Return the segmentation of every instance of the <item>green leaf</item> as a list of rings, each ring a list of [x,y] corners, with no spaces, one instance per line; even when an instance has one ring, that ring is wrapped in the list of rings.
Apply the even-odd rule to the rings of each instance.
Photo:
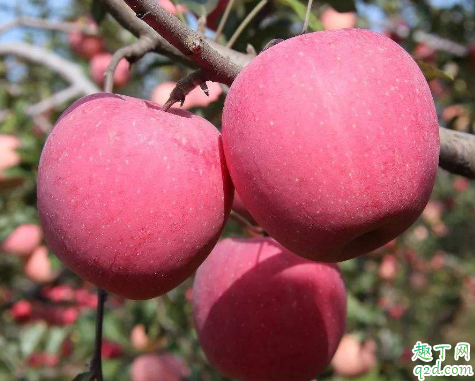
[[[295,12],[300,19],[304,20],[306,13],[306,5],[304,5],[297,0],[277,0],[283,5],[289,7]],[[309,20],[309,28],[314,31],[319,31],[324,29],[322,25],[315,15],[311,13]]]
[[[103,1],[99,0],[93,0],[91,8],[91,13],[95,22],[98,24],[100,24],[106,15],[107,13],[107,9]]]
[[[330,0],[326,2],[336,10],[336,11],[341,12],[352,12],[356,11],[356,7],[355,2],[354,0]]]
[[[58,353],[65,339],[69,333],[68,329],[66,329],[63,327],[54,327],[49,330],[45,348],[46,352],[51,353]]]
[[[20,344],[21,350],[24,356],[28,356],[33,353],[33,352],[37,347],[41,341],[45,334],[47,330],[47,325],[43,323],[39,323],[27,327],[21,331],[20,336]]]
[[[441,70],[436,67],[435,65],[431,64],[425,62],[420,60],[416,60],[416,61],[424,75],[427,81],[430,81],[434,79],[439,78],[451,81],[455,80],[454,79],[453,77]]]

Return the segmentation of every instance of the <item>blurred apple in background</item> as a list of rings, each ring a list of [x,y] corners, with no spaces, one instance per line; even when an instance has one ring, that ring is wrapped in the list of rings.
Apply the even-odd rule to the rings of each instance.
[[[105,79],[104,74],[111,60],[112,56],[110,53],[99,53],[93,57],[90,63],[90,72],[93,79],[99,86],[103,86]],[[126,59],[121,59],[118,65],[114,74],[114,86],[119,88],[125,86],[129,82],[130,78],[130,65]]]
[[[360,376],[369,372],[374,368],[377,362],[376,355],[376,351],[377,347],[375,342],[371,340],[364,342],[359,341],[356,336],[350,334],[346,334],[341,341],[336,353],[331,363],[336,374],[342,376],[351,378]]]
[[[354,12],[337,12],[334,8],[330,7],[323,11],[320,17],[322,23],[325,30],[330,30],[348,28],[352,28],[356,26],[357,20],[357,14]]]
[[[56,276],[52,269],[51,262],[48,256],[48,248],[45,246],[41,246],[36,248],[33,252],[27,259],[24,266],[24,272],[27,277],[31,280],[38,283],[47,283],[52,281]]]
[[[197,87],[190,92],[186,97],[182,109],[190,109],[196,107],[205,107],[218,99],[222,92],[221,86],[215,82],[206,82],[209,90],[209,97],[205,94],[201,88]],[[176,87],[176,82],[163,82],[154,89],[151,95],[151,101],[160,105],[163,105],[168,99],[172,90]],[[179,102],[173,106],[175,107],[180,108]]]
[[[380,265],[378,273],[379,278],[384,281],[391,282],[395,280],[398,273],[398,264],[396,256],[393,254],[386,254],[383,258],[382,262]]]
[[[160,0],[158,1],[161,6],[170,13],[174,15],[176,15],[178,12],[183,13],[187,11],[187,9],[185,6],[178,4],[176,7],[175,4],[170,0]]]
[[[166,354],[161,355],[155,354],[148,354],[146,355],[141,355],[134,360],[131,367],[131,377],[132,381],[180,381],[190,376],[190,370],[179,357]]]
[[[94,56],[100,53],[104,50],[104,46],[102,38],[99,36],[86,34],[78,30],[78,31],[71,32],[68,36],[69,45],[74,52],[81,57],[86,59],[90,59]],[[94,30],[99,31],[97,24],[89,18],[83,19],[77,21],[78,26],[84,25],[85,26],[87,25],[90,29]]]
[[[2,247],[3,251],[14,254],[22,256],[26,256],[32,253],[41,243],[43,235],[41,229],[38,225],[34,224],[25,224],[17,227],[3,242]]]

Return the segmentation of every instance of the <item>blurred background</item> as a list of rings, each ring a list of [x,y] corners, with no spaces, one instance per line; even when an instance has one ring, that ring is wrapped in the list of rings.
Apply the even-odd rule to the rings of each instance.
[[[68,271],[50,251],[43,240],[36,209],[36,172],[42,145],[61,112],[77,98],[100,89],[104,71],[114,51],[134,41],[135,37],[105,13],[100,1],[66,0],[2,0],[0,7],[0,380],[71,380],[85,369],[93,350],[96,297],[95,288]],[[349,293],[347,336],[340,346],[343,361],[335,361],[318,380],[413,380],[412,349],[417,341],[435,344],[453,344],[444,364],[475,364],[474,360],[454,362],[454,346],[461,341],[475,343],[475,186],[469,180],[440,171],[432,197],[421,217],[409,231],[376,252],[340,264]],[[336,0],[330,2],[314,1],[308,29],[315,31],[356,26],[384,33],[402,46],[418,61],[428,80],[435,100],[441,125],[473,134],[475,126],[475,2],[467,0],[370,0],[360,1]],[[192,284],[190,280],[161,298],[138,302],[125,300],[109,295],[105,316],[103,350],[105,379],[143,381],[224,380],[207,362],[198,344],[191,317]],[[211,0],[203,6],[202,2],[161,0],[162,5],[193,28],[198,28],[197,15],[205,10],[209,15],[205,34],[225,44],[231,40],[234,50],[259,52],[272,38],[288,38],[301,32],[306,4],[297,0],[236,0],[221,31],[218,24],[229,0]],[[190,70],[165,57],[150,53],[131,66],[123,60],[116,71],[114,92],[164,103],[175,83]],[[197,88],[187,98],[185,107],[205,117],[219,127],[226,88],[213,83],[209,99]],[[230,219],[223,236],[248,236],[255,233]],[[259,10],[238,36],[234,32],[257,5]],[[473,377],[439,377],[437,379],[469,379]]]

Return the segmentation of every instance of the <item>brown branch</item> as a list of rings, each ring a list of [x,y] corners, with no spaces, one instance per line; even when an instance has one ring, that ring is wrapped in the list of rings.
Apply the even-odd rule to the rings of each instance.
[[[475,135],[439,127],[440,139],[440,151],[439,166],[444,169],[452,173],[464,176],[471,179],[475,179]]]
[[[206,81],[212,81],[212,77],[211,79],[206,72],[201,69],[198,69],[185,77],[178,81],[175,87],[172,91],[167,102],[163,106],[161,111],[167,111],[176,103],[180,102],[182,107],[186,97],[196,86],[200,86],[208,97],[209,95],[208,89],[206,85]]]
[[[142,35],[136,42],[131,45],[122,48],[118,50],[114,53],[108,66],[104,74],[105,79],[104,86],[104,92],[112,92],[113,88],[114,80],[114,74],[119,63],[122,59],[126,58],[129,62],[131,64],[135,62],[144,56],[148,52],[152,51],[156,44],[155,40],[147,35]]]
[[[241,67],[214,49],[204,38],[181,22],[162,7],[154,0],[126,0],[126,2],[136,14],[138,18],[143,20],[184,55],[196,63],[200,68],[209,73],[220,82],[230,85],[241,69]]]

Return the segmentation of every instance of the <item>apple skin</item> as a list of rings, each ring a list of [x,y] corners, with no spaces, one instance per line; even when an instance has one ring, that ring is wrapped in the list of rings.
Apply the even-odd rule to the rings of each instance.
[[[356,26],[357,20],[357,16],[355,12],[338,12],[333,7],[329,7],[322,13],[320,18],[323,26],[325,30],[333,30],[347,28],[352,28]]]
[[[31,254],[41,243],[43,236],[41,229],[38,225],[34,224],[24,224],[19,226],[3,241],[2,246],[2,250],[6,252],[14,254],[20,256],[27,256]]]
[[[217,83],[208,81],[209,97],[198,87],[194,88],[186,97],[182,108],[187,110],[196,107],[205,107],[219,99],[219,97],[222,92],[221,86]],[[163,105],[169,98],[172,91],[176,87],[176,82],[164,82],[156,86],[151,95],[151,100],[156,103]],[[178,104],[175,104],[176,108],[182,107]]]
[[[90,64],[90,72],[93,79],[99,86],[103,86],[105,79],[104,74],[111,60],[112,56],[110,53],[101,53],[96,55],[91,59]],[[114,74],[114,86],[119,87],[119,88],[125,86],[129,82],[130,78],[130,66],[126,59],[121,59],[118,65]]]
[[[399,45],[381,34],[362,29],[345,29],[306,34],[284,41],[261,53],[239,74],[230,89],[224,105],[222,132],[226,160],[235,187],[252,216],[273,238],[295,254],[318,261],[335,262],[352,258],[374,250],[388,242],[411,226],[423,210],[431,194],[437,169],[439,152],[439,135],[436,111],[426,80],[415,62]]]
[[[232,202],[233,188],[225,165],[220,134],[214,126],[204,119],[182,110],[160,111],[160,106],[144,100],[111,94],[99,93],[79,99],[63,113],[47,140],[40,159],[38,178],[38,211],[48,246],[66,265],[84,279],[115,294],[132,299],[147,299],[166,293],[187,279],[205,258],[216,243],[228,216]]]
[[[237,193],[235,190],[233,200],[232,209],[243,217],[245,218],[251,223],[255,225],[256,223],[255,221],[249,212],[244,205],[240,197]]]
[[[354,335],[347,334],[342,339],[335,355],[332,360],[332,365],[336,374],[342,376],[351,378],[360,376],[369,372],[373,369],[376,364],[376,343],[371,340],[364,343],[360,342]]]
[[[325,369],[330,362],[345,330],[346,316],[346,288],[336,265],[313,262],[292,254],[270,238],[240,239],[236,238],[222,240],[198,269],[193,288],[193,310],[195,325],[201,345],[210,363],[226,377],[247,381],[310,381]]]
[[[179,357],[166,354],[163,355],[149,354],[138,356],[133,362],[131,368],[131,377],[132,381],[179,381],[190,376],[190,370]]]

